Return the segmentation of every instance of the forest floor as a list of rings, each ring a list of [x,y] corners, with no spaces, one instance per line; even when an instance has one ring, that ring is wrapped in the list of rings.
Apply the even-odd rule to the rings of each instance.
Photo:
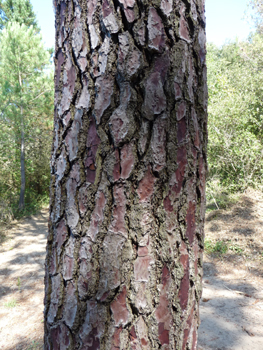
[[[47,226],[48,218],[48,209],[42,211],[37,215],[26,218],[17,222],[13,222],[6,230],[1,232],[0,257],[0,350],[38,350],[43,349],[43,308],[44,286],[44,265],[46,249]]]
[[[263,344],[263,194],[250,189],[240,197],[238,201],[224,210],[214,210],[206,215],[205,233],[206,237],[204,261],[203,295],[200,307],[201,324],[199,330],[199,350],[263,350]]]
[[[250,190],[242,196],[238,202],[224,210],[214,210],[207,214],[206,229],[206,252],[204,256],[204,264],[203,295],[201,303],[201,325],[199,329],[199,350],[263,350],[263,197],[261,193]],[[43,349],[43,328],[44,264],[47,230],[48,210],[42,210],[39,214],[14,223],[7,228],[0,228],[0,350],[38,350]]]

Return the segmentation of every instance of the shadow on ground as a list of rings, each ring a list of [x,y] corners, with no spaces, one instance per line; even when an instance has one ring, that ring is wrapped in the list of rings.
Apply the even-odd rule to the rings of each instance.
[[[39,339],[35,339],[19,336],[17,339],[17,343],[13,345],[10,347],[5,348],[5,350],[43,350],[43,342],[42,337]]]
[[[43,349],[43,308],[44,286],[44,266],[46,247],[48,212],[45,210],[39,214],[25,219],[19,222],[8,231],[7,239],[0,246],[0,350],[36,350]]]
[[[262,327],[263,321],[263,295],[262,286],[256,285],[245,280],[222,278],[219,274],[214,263],[204,263],[203,295],[200,307],[201,324],[199,330],[199,349],[206,350],[263,350],[263,331]]]

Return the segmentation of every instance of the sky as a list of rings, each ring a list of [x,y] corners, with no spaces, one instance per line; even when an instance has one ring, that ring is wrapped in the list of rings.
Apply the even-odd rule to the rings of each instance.
[[[54,47],[55,45],[55,38],[54,19],[53,0],[31,0],[31,4],[33,5],[33,9],[36,14],[39,26],[40,26],[42,32],[42,36],[44,41],[47,48]]]
[[[228,40],[234,40],[237,38],[242,39],[246,39],[252,28],[249,25],[246,20],[242,20],[244,14],[247,9],[248,0],[206,0],[206,20],[207,28],[206,26],[207,40],[208,42],[212,42],[219,46],[223,44]]]
[[[248,0],[206,0],[207,35],[207,40],[214,43],[219,46],[228,40],[235,40],[236,38],[245,39],[251,30],[250,26],[242,18],[247,7]],[[32,5],[37,17],[40,26],[42,30],[43,39],[47,48],[54,47],[54,38],[55,34],[54,27],[54,21],[53,0],[31,0]]]

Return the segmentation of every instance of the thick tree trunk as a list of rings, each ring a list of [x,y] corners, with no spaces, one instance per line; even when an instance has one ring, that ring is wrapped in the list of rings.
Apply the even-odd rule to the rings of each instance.
[[[205,201],[207,94],[206,81],[204,0],[115,0],[61,1],[56,1],[56,84],[55,127],[52,166],[50,221],[47,251],[45,286],[45,349],[110,349],[197,349],[198,305],[201,295],[203,232]]]

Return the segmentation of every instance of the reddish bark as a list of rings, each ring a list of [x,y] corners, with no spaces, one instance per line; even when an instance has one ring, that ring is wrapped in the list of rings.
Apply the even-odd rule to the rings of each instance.
[[[168,295],[170,284],[170,273],[167,267],[168,266],[164,266],[162,272],[162,285],[161,289],[160,294],[159,304],[156,310],[156,317],[158,324],[158,337],[161,344],[161,345],[168,344],[169,344],[169,332],[171,328],[172,316],[170,312],[169,302]]]
[[[45,288],[45,349],[76,350],[122,349],[147,350],[159,348],[163,350],[188,349],[197,350],[198,302],[201,290],[203,229],[205,204],[207,90],[206,86],[204,0],[177,1],[107,0],[69,1],[55,0],[56,18],[56,53],[54,144],[51,162],[52,168],[50,227],[47,249]]]
[[[116,299],[112,302],[110,307],[113,314],[113,317],[115,322],[115,326],[119,327],[121,325],[125,326],[128,322],[129,314],[126,304],[127,292],[126,286],[124,286],[119,294]]]
[[[141,202],[146,202],[151,200],[154,190],[155,177],[153,176],[149,167],[145,175],[141,181],[140,182],[138,189],[138,193],[140,201]]]

